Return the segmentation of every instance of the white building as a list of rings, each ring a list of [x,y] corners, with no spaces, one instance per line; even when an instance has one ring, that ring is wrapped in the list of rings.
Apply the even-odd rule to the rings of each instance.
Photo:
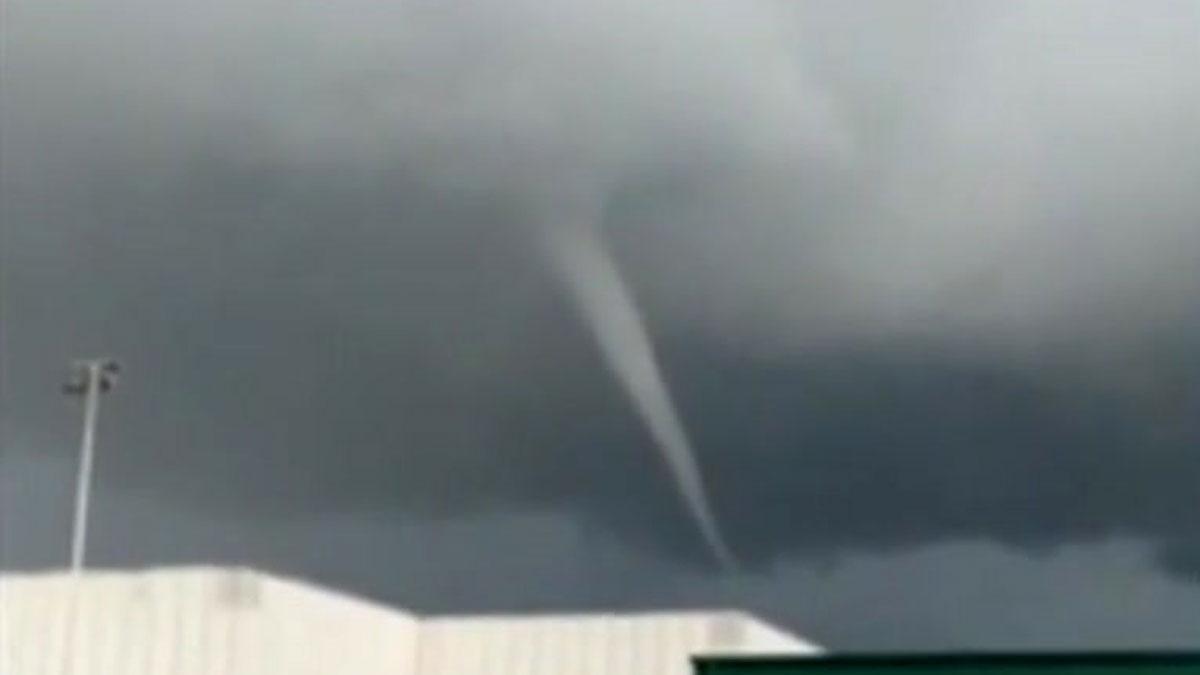
[[[682,675],[690,672],[689,656],[704,654],[814,654],[819,648],[739,611],[422,618],[407,612],[249,570],[213,568],[190,568],[133,572],[90,572],[78,577],[65,573],[7,575],[0,579],[0,673],[19,675],[472,675],[604,675]]]

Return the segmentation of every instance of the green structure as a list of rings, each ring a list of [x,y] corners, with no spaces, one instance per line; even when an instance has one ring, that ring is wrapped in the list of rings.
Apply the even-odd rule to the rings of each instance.
[[[1188,653],[969,654],[925,655],[801,657],[729,657],[697,658],[694,662],[696,675],[1021,675],[1200,675],[1200,652]]]

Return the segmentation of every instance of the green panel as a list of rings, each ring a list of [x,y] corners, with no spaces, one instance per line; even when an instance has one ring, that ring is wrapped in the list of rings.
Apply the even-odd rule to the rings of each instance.
[[[980,673],[988,675],[1200,675],[1200,653],[1150,654],[1081,654],[886,656],[783,658],[700,658],[695,661],[696,675],[966,675]]]

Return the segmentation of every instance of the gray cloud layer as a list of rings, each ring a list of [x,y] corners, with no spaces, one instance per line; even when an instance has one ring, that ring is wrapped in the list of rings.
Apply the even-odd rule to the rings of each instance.
[[[109,485],[249,518],[364,511],[432,516],[560,510],[600,524],[643,550],[700,560],[700,550],[643,431],[601,365],[527,226],[571,215],[568,196],[583,191],[604,204],[603,228],[647,314],[733,548],[760,568],[783,556],[906,547],[971,537],[1036,547],[1119,535],[1153,541],[1170,571],[1196,572],[1194,502],[1200,475],[1196,338],[1200,259],[1200,6],[1193,2],[1123,3],[917,2],[901,10],[843,3],[657,2],[282,3],[262,0],[229,4],[11,2],[5,9],[3,149],[4,452],[52,453],[73,447],[73,410],[57,401],[53,378],[69,357],[106,349],[128,361],[129,383],[105,405],[102,477]]]
[[[109,491],[98,494],[92,555],[96,565],[128,564],[141,562],[251,561],[274,571],[317,579],[424,612],[573,611],[584,609],[739,606],[764,615],[838,650],[949,649],[1040,649],[1189,648],[1194,642],[1200,602],[1200,586],[1157,574],[1145,547],[1129,541],[1063,546],[1046,555],[1029,556],[984,543],[957,543],[874,556],[849,556],[836,566],[787,560],[753,575],[721,576],[681,568],[644,550],[625,548],[602,530],[561,515],[524,513],[482,514],[446,519],[413,518],[387,511],[324,515],[267,526],[251,519],[225,519],[177,508],[175,504]],[[30,528],[30,519],[18,521],[21,531],[5,533],[27,544],[62,532],[70,511],[66,497],[71,469],[67,462],[23,466],[8,456],[0,480],[0,505],[34,505],[54,515],[55,528]],[[59,491],[3,483],[12,475],[35,478]]]

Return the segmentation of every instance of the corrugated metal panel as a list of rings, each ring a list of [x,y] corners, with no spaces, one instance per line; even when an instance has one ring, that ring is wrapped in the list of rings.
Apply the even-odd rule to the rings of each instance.
[[[140,574],[90,573],[80,579],[67,575],[26,575],[0,579],[0,672],[24,675],[322,675],[341,671],[369,675],[411,675],[417,632],[416,619],[401,612],[249,572],[201,569]]]
[[[336,672],[363,675],[597,675],[683,675],[690,670],[689,656],[710,654],[813,653],[817,648],[740,612],[657,613],[621,615],[451,617],[420,620],[404,612],[249,571],[199,568],[139,573],[40,574],[0,577],[0,675],[329,675]]]

